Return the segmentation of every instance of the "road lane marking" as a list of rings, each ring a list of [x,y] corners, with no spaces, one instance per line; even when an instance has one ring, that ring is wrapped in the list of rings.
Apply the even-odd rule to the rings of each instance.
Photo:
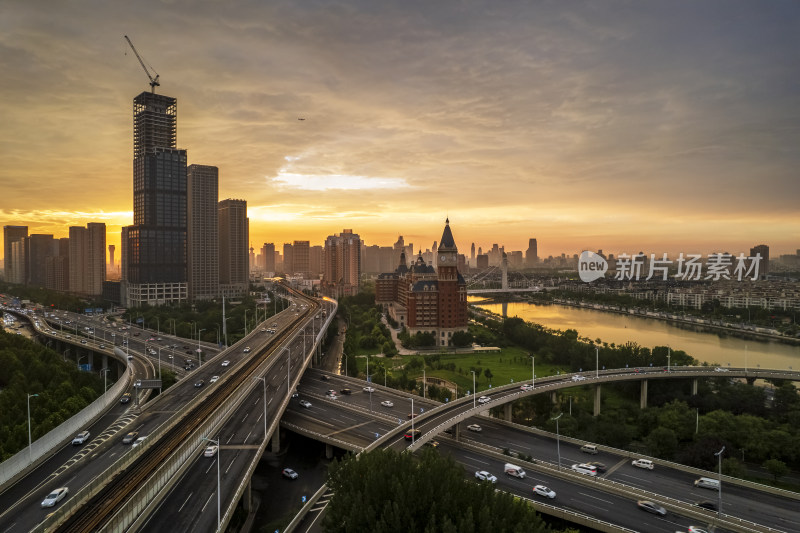
[[[214,496],[214,492],[212,492],[212,493],[207,500],[201,509],[201,513],[205,511],[205,509],[213,496]]]
[[[209,467],[206,471],[205,473],[207,474],[209,472],[216,462],[217,459],[215,458],[212,462]]]
[[[178,511],[179,512],[181,512],[183,508],[192,496],[193,494],[193,492],[191,492],[187,497],[183,504],[180,507]]]
[[[583,495],[583,496],[601,501],[608,504],[613,505],[614,502],[606,500],[603,499],[595,496],[590,495],[585,493],[579,492],[579,494]]]

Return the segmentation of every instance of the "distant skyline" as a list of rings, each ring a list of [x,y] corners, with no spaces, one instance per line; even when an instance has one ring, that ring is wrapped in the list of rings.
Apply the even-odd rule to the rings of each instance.
[[[600,249],[613,253],[746,252],[756,244],[769,244],[772,258],[800,249],[800,149],[800,70],[798,66],[800,3],[787,1],[536,2],[370,2],[163,2],[148,0],[128,4],[10,0],[0,5],[0,150],[2,154],[0,216],[1,225],[28,225],[30,232],[67,236],[69,226],[103,221],[108,227],[107,243],[119,246],[119,228],[132,223],[132,99],[150,85],[123,37],[127,33],[146,62],[161,76],[157,92],[178,98],[178,147],[188,150],[189,163],[219,166],[220,198],[247,199],[252,246],[306,239],[316,244],[348,227],[370,244],[391,245],[399,235],[423,250],[437,240],[448,215],[460,253],[468,254],[470,244],[524,251],[531,236],[538,239],[540,257]]]

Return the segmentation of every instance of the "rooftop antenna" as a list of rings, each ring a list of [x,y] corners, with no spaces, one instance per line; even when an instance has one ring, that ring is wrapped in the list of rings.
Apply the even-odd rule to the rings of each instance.
[[[151,93],[155,94],[155,87],[160,86],[158,73],[156,73],[154,69],[155,77],[151,75],[143,60],[126,34],[124,37],[130,46],[148,77],[150,81]]]

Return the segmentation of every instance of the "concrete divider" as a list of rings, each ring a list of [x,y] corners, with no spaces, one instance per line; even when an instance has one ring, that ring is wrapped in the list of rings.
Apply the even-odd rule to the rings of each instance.
[[[47,459],[51,451],[71,438],[78,432],[82,430],[105,412],[110,405],[114,403],[129,383],[131,372],[130,367],[126,367],[125,374],[103,394],[92,403],[63,423],[32,443],[30,452],[27,447],[0,464],[0,488],[13,483]]]

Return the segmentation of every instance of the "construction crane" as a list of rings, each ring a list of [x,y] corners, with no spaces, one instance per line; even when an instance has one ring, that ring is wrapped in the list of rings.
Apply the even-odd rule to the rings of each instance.
[[[155,87],[160,85],[158,72],[157,74],[153,68],[153,72],[156,74],[154,78],[150,73],[144,62],[140,56],[129,38],[126,34],[124,37],[127,41],[140,63],[145,72],[150,80],[151,92],[155,94]]]

